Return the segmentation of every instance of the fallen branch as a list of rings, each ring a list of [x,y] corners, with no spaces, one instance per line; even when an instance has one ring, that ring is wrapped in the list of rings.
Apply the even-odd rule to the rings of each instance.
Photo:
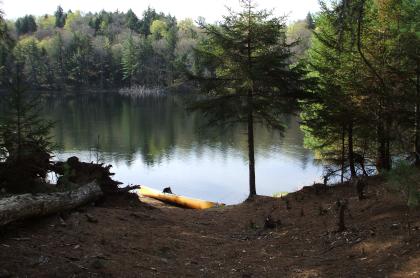
[[[118,188],[115,193],[126,193],[132,190],[136,190],[140,188],[142,186],[138,185],[133,185],[135,186],[129,186],[121,188]]]

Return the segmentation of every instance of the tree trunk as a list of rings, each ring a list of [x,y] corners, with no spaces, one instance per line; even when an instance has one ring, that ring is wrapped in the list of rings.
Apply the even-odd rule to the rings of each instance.
[[[338,202],[337,200],[338,218],[337,226],[338,226],[337,232],[342,232],[346,230],[345,221],[345,212],[347,208],[347,202],[342,200],[339,200]]]
[[[381,123],[379,123],[378,132],[377,130],[378,141],[378,145],[377,156],[376,167],[378,171],[379,172],[384,171],[382,170],[386,169],[386,144],[384,139],[383,124]],[[381,119],[378,120],[381,121]]]
[[[26,194],[13,196],[8,198],[0,199],[0,226],[3,226],[14,221],[34,217],[38,217],[76,208],[77,207],[97,199],[103,195],[103,193],[99,185],[93,182],[70,191],[45,194]]]
[[[416,165],[420,165],[420,66],[418,61],[417,63],[417,67],[416,86],[416,95],[415,116],[415,135],[414,150],[416,159],[415,163]]]
[[[378,155],[376,163],[378,171],[389,170],[391,166],[389,153],[389,149],[387,152],[388,145],[390,144],[386,142],[389,141],[389,129],[385,134],[383,106],[384,102],[381,98],[379,101],[379,106],[380,112],[379,112],[377,132],[378,140]],[[383,95],[386,95],[386,85],[384,79],[373,66],[364,53],[362,49],[362,43],[363,25],[365,4],[366,0],[362,0],[359,5],[357,31],[357,48],[360,55],[364,63],[376,77],[380,83],[382,90]]]
[[[341,148],[342,146],[341,153],[341,183],[345,182],[344,181],[345,162],[345,128],[343,124],[341,137],[342,141]]]
[[[376,165],[378,172],[387,171],[391,169],[390,153],[389,146],[389,128],[385,126],[388,124],[389,120],[385,118],[381,108],[378,119],[377,136],[378,145]],[[380,107],[382,107],[382,103],[380,103]]]
[[[253,115],[253,96],[254,88],[252,74],[249,76],[252,81],[252,87],[248,91],[247,99],[248,111],[248,147],[249,155],[248,153],[249,161],[249,181],[250,191],[249,196],[250,198],[256,195],[255,169],[254,144],[254,138]],[[251,5],[248,5],[248,26],[247,47],[248,69],[250,74],[252,70],[252,60],[251,56],[252,48],[252,37],[251,30],[252,32],[251,23]]]
[[[350,123],[348,127],[348,155],[349,165],[352,179],[353,178],[357,176],[357,175],[355,167],[354,157],[353,144],[353,123]]]
[[[254,134],[253,121],[253,117],[252,108],[250,108],[248,112],[248,146],[249,168],[249,184],[250,190],[249,197],[255,196],[256,194],[255,172],[255,167],[254,146]]]

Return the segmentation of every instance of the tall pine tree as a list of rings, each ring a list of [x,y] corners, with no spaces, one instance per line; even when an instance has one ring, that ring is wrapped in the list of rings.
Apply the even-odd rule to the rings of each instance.
[[[234,122],[243,122],[247,124],[249,170],[249,197],[256,195],[254,143],[254,124],[257,120],[277,129],[283,130],[282,115],[292,112],[298,92],[303,91],[302,70],[298,67],[293,67],[290,63],[291,53],[290,49],[292,45],[286,42],[286,30],[285,19],[275,17],[269,12],[265,10],[257,10],[255,4],[250,0],[241,1],[243,10],[239,12],[230,11],[229,15],[224,17],[224,21],[218,25],[202,25],[209,39],[203,43],[197,49],[198,58],[208,66],[198,78],[204,91],[209,94],[207,98],[197,103],[194,108],[204,111],[206,115],[210,117],[212,123],[228,124]]]

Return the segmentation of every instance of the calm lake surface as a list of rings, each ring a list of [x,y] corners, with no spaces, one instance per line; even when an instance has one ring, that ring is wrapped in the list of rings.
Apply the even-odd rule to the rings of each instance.
[[[82,93],[75,95],[65,95],[57,93],[46,97],[43,101],[45,117],[54,120],[56,124],[52,132],[57,146],[55,153],[56,159],[64,159],[75,155],[86,161],[98,161],[113,165],[114,178],[126,184],[141,184],[160,189],[169,185],[174,193],[231,204],[242,202],[248,196],[248,171],[245,126],[238,125],[228,129],[205,127],[205,120],[201,114],[188,112],[185,108],[184,98],[178,94],[166,97],[135,99],[121,96],[116,93]],[[322,173],[321,167],[314,164],[312,152],[303,147],[303,135],[299,129],[298,120],[294,115],[285,120],[288,126],[282,138],[279,133],[257,125],[256,130],[256,171],[257,193],[270,196],[278,192],[290,192],[319,180]]]

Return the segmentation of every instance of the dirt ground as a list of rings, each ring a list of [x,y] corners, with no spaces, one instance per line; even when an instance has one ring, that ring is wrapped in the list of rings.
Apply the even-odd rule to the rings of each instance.
[[[110,197],[102,202],[65,214],[19,223],[3,228],[0,235],[0,277],[253,277],[420,277],[420,210],[411,210],[408,228],[405,203],[385,188],[379,178],[374,178],[369,181],[366,200],[359,201],[352,186],[344,184],[330,189],[325,193],[317,193],[310,187],[282,198],[258,197],[254,200],[238,205],[200,211],[171,207],[149,199],[139,202],[135,195]],[[347,231],[339,233],[335,232],[337,220],[336,202],[339,197],[348,199],[348,209],[345,215]],[[268,215],[271,219],[269,227],[265,225]]]

